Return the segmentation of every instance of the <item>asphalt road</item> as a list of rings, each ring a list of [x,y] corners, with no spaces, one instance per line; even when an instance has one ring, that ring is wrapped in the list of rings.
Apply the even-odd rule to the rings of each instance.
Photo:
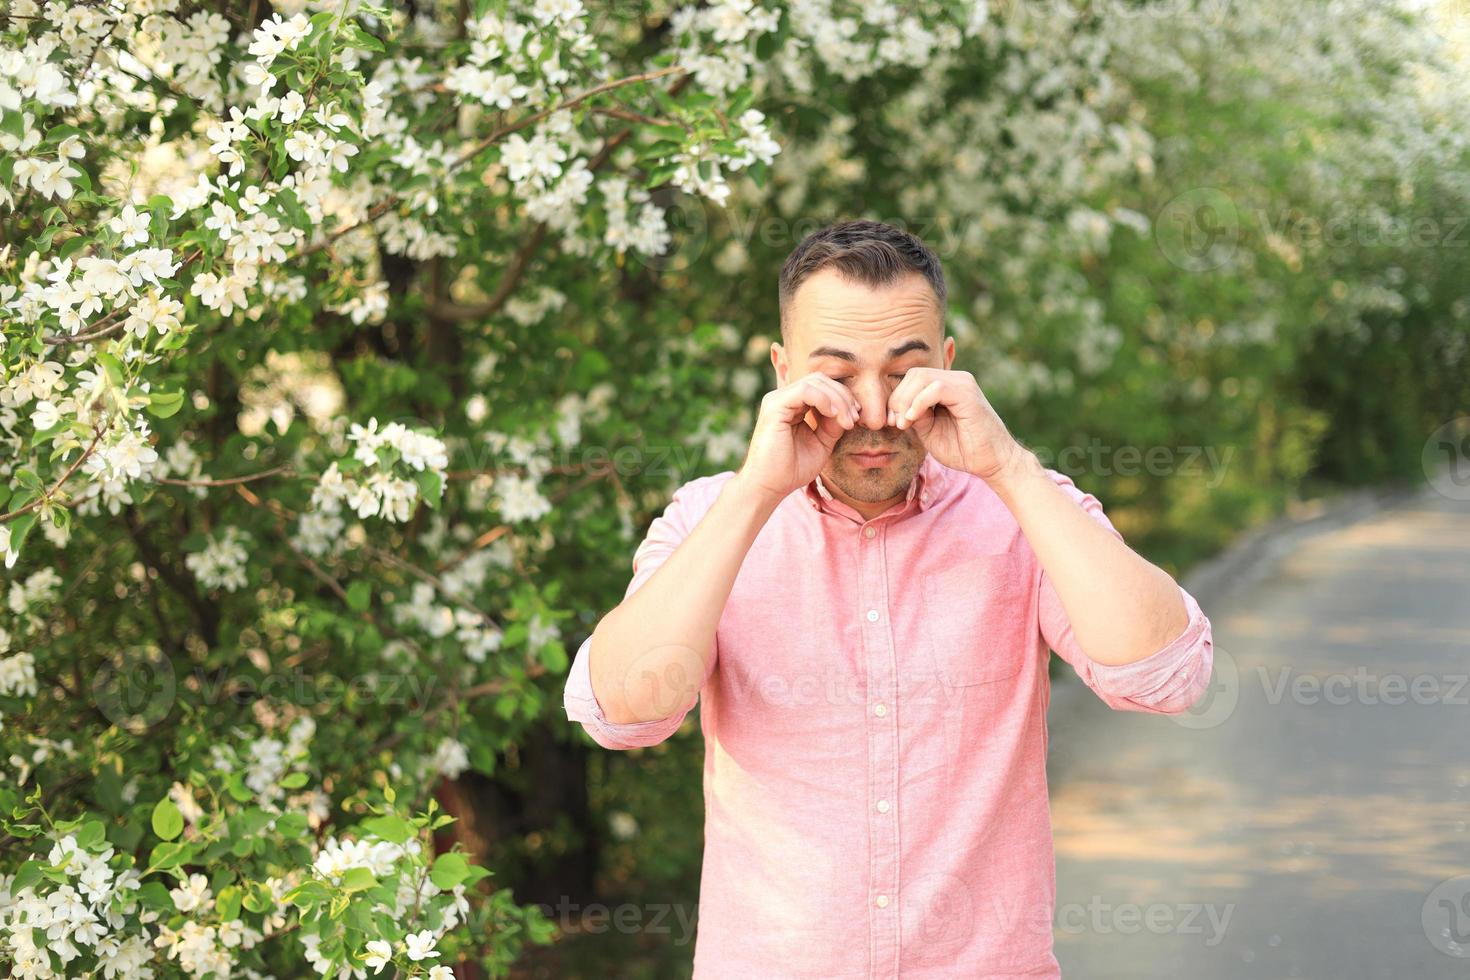
[[[1218,669],[1208,699],[1182,719],[1110,711],[1085,688],[1060,692],[1052,710],[1051,782],[1058,874],[1056,949],[1066,980],[1281,980],[1429,980],[1470,977],[1470,504],[1427,491],[1362,520],[1308,537],[1247,584],[1200,599],[1213,624]]]

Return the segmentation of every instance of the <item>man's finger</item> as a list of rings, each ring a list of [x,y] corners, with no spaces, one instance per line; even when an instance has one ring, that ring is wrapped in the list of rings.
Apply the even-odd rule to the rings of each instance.
[[[805,419],[809,411],[835,420],[845,427],[854,421],[849,405],[839,392],[821,383],[824,379],[830,385],[836,385],[829,378],[807,376],[782,389],[778,389],[783,421],[789,424]]]
[[[907,405],[897,408],[897,427],[904,430],[936,405],[944,404],[948,394],[948,388],[942,380],[936,378],[924,387],[908,401]]]
[[[889,395],[888,405],[890,426],[896,426],[920,393],[933,383],[943,380],[943,373],[924,369],[911,369]]]

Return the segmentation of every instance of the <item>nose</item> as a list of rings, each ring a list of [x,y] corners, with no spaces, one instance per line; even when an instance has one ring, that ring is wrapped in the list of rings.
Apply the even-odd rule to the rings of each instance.
[[[853,392],[860,406],[860,424],[869,429],[876,431],[885,429],[887,425],[888,402],[890,391],[881,377],[869,377],[855,382]]]

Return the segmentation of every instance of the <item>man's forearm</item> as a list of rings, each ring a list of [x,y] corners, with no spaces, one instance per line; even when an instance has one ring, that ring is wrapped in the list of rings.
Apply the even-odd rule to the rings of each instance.
[[[1013,463],[988,482],[1013,514],[1060,598],[1079,644],[1090,659],[1101,664],[1120,665],[1143,659],[1180,635],[1188,624],[1188,613],[1172,577],[1137,554],[1079,507],[1045,471],[1034,454],[1019,446]]]
[[[714,640],[718,623],[746,554],[780,500],[749,490],[738,474],[724,486],[708,513],[640,588],[602,618],[593,632],[589,653],[589,669],[594,693],[609,723],[622,724],[665,718],[692,701],[714,654]]]

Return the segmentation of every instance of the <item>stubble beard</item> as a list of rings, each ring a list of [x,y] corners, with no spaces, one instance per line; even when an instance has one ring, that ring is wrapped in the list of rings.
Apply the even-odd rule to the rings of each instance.
[[[823,478],[854,500],[866,503],[876,503],[892,499],[904,493],[916,475],[926,453],[912,433],[889,428],[878,432],[853,430],[844,434],[836,444]],[[898,457],[881,467],[867,467],[848,454],[867,450],[895,450]]]

